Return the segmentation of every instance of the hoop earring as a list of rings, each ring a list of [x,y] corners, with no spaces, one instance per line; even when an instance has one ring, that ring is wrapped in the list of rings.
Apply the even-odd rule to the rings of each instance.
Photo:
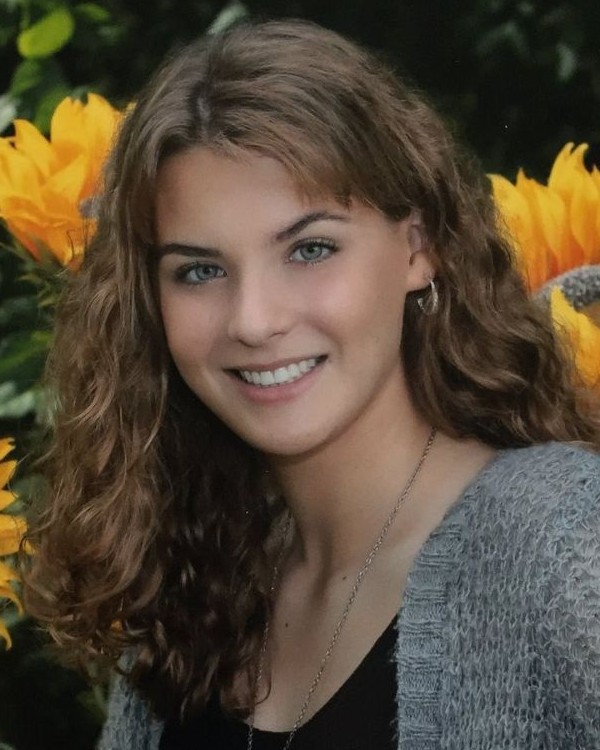
[[[438,310],[439,304],[439,296],[436,284],[433,278],[429,278],[430,292],[429,297],[425,294],[417,299],[417,302],[424,315],[433,315]]]

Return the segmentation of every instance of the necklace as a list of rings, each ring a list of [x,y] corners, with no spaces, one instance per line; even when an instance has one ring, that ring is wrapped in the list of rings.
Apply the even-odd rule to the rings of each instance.
[[[363,581],[383,543],[393,523],[398,512],[405,502],[417,476],[427,457],[435,439],[436,431],[435,426],[431,431],[424,449],[414,470],[384,523],[376,539],[359,570],[348,598],[333,632],[330,642],[323,656],[318,670],[307,692],[296,720],[286,739],[282,750],[288,750],[297,731],[301,725],[333,651],[344,627]],[[282,533],[282,541],[274,569],[270,592],[272,598],[277,588],[280,569],[285,550],[286,542],[291,523],[291,515],[289,515]],[[254,706],[256,706],[260,685],[262,678],[270,625],[268,619],[264,629],[254,692]],[[248,727],[247,750],[253,750],[254,719],[254,710]]]

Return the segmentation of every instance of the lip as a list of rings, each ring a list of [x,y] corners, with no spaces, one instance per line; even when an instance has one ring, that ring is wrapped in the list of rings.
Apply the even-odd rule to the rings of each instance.
[[[327,358],[321,358],[314,368],[300,378],[290,383],[265,387],[248,383],[237,376],[231,369],[226,372],[245,398],[251,401],[262,404],[276,404],[292,400],[303,394],[319,376]],[[259,368],[274,369],[278,366],[287,366],[281,362],[291,364],[302,360],[296,359],[281,360],[277,363],[266,366],[262,365]],[[255,369],[260,370],[256,364],[251,367],[244,367],[238,369]]]

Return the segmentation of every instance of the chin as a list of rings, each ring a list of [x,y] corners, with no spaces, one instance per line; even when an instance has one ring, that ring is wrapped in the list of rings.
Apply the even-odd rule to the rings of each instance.
[[[298,458],[313,454],[321,448],[327,441],[327,436],[322,434],[321,430],[279,432],[275,429],[267,433],[247,432],[246,433],[236,430],[234,425],[230,425],[240,438],[262,453],[273,458]]]

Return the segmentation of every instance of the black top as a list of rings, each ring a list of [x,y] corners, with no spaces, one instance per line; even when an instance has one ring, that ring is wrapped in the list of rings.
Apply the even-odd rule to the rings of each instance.
[[[292,742],[293,750],[384,750],[394,750],[396,706],[396,679],[393,652],[395,641],[395,617],[350,677],[325,705],[296,732]],[[166,724],[160,743],[160,750],[246,750],[248,729],[246,724],[223,713],[217,701],[211,700],[204,714],[185,723],[173,722]],[[253,750],[282,750],[289,732],[273,732],[254,729]]]

